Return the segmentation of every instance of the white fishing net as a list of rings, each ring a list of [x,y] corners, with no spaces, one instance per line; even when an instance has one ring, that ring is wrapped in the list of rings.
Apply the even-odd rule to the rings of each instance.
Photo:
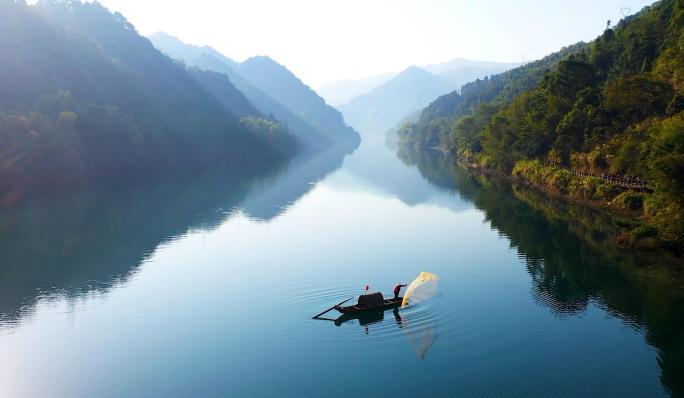
[[[419,276],[408,286],[402,302],[402,307],[405,307],[409,305],[415,305],[432,297],[436,294],[439,277],[433,273],[427,272],[421,272]]]

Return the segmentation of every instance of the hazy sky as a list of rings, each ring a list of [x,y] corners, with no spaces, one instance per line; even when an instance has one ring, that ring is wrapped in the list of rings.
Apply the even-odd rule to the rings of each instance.
[[[415,64],[441,63],[457,57],[481,60],[517,62],[537,59],[564,46],[581,40],[589,41],[602,32],[608,19],[616,23],[624,14],[633,13],[653,2],[646,0],[565,0],[561,1],[527,0],[413,0],[352,0],[336,1],[314,0],[255,0],[233,1],[202,0],[182,1],[160,0],[100,0],[104,5],[125,15],[143,35],[162,30],[193,44],[206,44],[239,61],[254,55],[268,55],[286,66],[313,88],[336,79],[364,77],[390,71],[398,71]]]

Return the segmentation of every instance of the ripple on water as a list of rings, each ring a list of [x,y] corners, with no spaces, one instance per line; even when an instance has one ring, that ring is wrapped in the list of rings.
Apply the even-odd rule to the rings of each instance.
[[[361,292],[357,285],[341,285],[323,284],[318,280],[306,278],[292,278],[282,282],[277,290],[265,292],[270,298],[260,303],[276,300],[285,310],[277,316],[289,319],[298,318],[298,322],[282,321],[273,331],[273,337],[284,334],[298,336],[287,343],[294,348],[301,347],[301,356],[315,355],[310,352],[311,345],[326,349],[358,343],[369,348],[394,346],[406,348],[408,343],[419,359],[426,359],[429,350],[433,356],[440,346],[462,347],[462,354],[477,350],[482,331],[475,327],[467,314],[448,305],[449,296],[439,293],[434,297],[422,303],[399,309],[396,313],[390,310],[377,315],[358,318],[341,318],[341,314],[333,310],[323,316],[329,320],[312,320],[311,317],[349,297],[353,297],[350,303],[354,303]],[[440,291],[449,292],[449,285],[440,285]],[[391,352],[402,352],[401,348]]]
[[[369,338],[381,338],[386,340],[399,337],[403,338],[408,333],[430,333],[447,335],[458,339],[473,340],[477,337],[469,334],[464,321],[457,312],[448,310],[442,295],[438,295],[433,298],[420,304],[398,309],[396,313],[391,310],[378,314],[356,318],[339,318],[340,314],[334,310],[324,315],[325,318],[341,320],[340,327],[352,333],[360,327],[367,329]],[[343,287],[323,286],[312,281],[299,280],[289,282],[283,291],[289,292],[279,298],[279,301],[300,311],[296,316],[308,321],[314,315],[349,297],[353,297],[351,302],[355,302],[360,293],[358,287],[354,286]],[[336,325],[331,322],[331,326]]]

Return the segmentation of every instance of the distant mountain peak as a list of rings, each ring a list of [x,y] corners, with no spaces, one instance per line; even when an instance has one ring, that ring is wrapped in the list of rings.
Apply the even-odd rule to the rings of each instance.
[[[340,107],[346,119],[351,125],[364,133],[382,134],[409,114],[423,108],[436,98],[454,89],[448,82],[417,66],[410,66],[388,81],[369,92],[353,99]]]
[[[258,56],[253,56],[249,58],[242,62],[243,65],[259,65],[277,67],[287,70],[287,68],[273,59],[267,55],[256,55]]]
[[[293,83],[304,85],[309,90],[310,88],[306,85],[293,73],[285,66],[279,63],[267,55],[259,55],[248,58],[238,66],[238,70],[250,79],[266,79],[270,80],[276,78],[289,80]]]
[[[244,62],[253,61],[267,61],[271,62],[276,63],[270,56],[266,55],[256,55],[251,57],[250,57]]]
[[[164,49],[167,52],[173,54],[173,58],[178,58],[189,64],[194,64],[196,60],[207,56],[208,55],[234,68],[237,62],[227,57],[212,47],[207,45],[199,46],[187,44],[177,37],[162,31],[158,31],[146,37],[158,48]]]
[[[170,39],[179,40],[179,39],[163,31],[157,31],[147,36],[151,38],[153,37],[156,38],[165,38]]]
[[[482,70],[490,70],[495,73],[502,72],[506,70],[511,69],[520,65],[520,63],[485,61],[473,60],[461,57],[457,57],[447,62],[438,64],[424,65],[421,67],[425,70],[439,76],[457,72],[460,68],[466,68]]]
[[[400,79],[404,77],[419,78],[431,78],[438,79],[438,77],[424,69],[417,66],[410,66],[398,74],[396,78]]]
[[[373,90],[371,92],[378,90],[386,90],[393,87],[393,90],[399,90],[408,89],[412,91],[421,87],[429,86],[433,88],[438,87],[449,89],[453,89],[454,88],[445,80],[440,77],[433,74],[418,66],[410,66],[401,72],[384,84]]]
[[[167,44],[180,45],[184,44],[180,39],[174,36],[162,31],[158,31],[147,36],[147,38],[154,42],[156,41],[163,42]]]
[[[413,65],[411,66],[410,66],[400,73],[400,74],[405,73],[428,73],[427,71],[417,66]]]
[[[347,103],[352,99],[369,92],[393,78],[398,74],[390,72],[361,79],[353,79],[337,80],[326,84],[320,87],[316,90],[326,101],[329,105],[338,106]]]
[[[243,65],[253,65],[276,66],[284,68],[282,69],[287,69],[269,56],[267,55],[257,55],[248,58],[240,63]]]

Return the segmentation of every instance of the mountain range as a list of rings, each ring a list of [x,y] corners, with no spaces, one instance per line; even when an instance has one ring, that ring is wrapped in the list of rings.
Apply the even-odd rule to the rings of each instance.
[[[344,104],[357,97],[367,93],[378,87],[395,77],[398,73],[388,72],[379,75],[358,79],[337,80],[326,84],[320,87],[316,90],[325,100],[329,104],[333,106],[338,106]]]
[[[520,66],[520,63],[506,63],[486,61],[476,61],[463,58],[457,58],[445,63],[421,66],[425,70],[451,83],[457,90],[466,83],[480,79],[493,74],[501,73],[514,68]]]
[[[355,98],[339,107],[348,123],[364,134],[382,134],[409,114],[426,106],[433,100],[453,89],[452,85],[446,81],[420,68],[414,66],[406,69],[390,80],[368,93]]]
[[[190,66],[227,75],[230,80],[260,112],[271,115],[287,124],[291,132],[309,145],[316,146],[332,142],[356,145],[359,139],[358,134],[352,129],[345,125],[342,115],[334,108],[326,104],[324,100],[285,67],[266,56],[252,57],[241,63],[236,62],[210,47],[189,45],[164,32],[158,32],[148,37],[159,50],[173,58],[181,60]]]
[[[295,141],[283,124],[258,112],[229,80],[190,71],[182,65],[163,55],[120,14],[111,12],[97,2],[43,0],[33,5],[11,1],[0,2],[0,182],[2,197],[10,201],[44,190],[63,189],[90,183],[113,183],[183,171],[210,169],[221,165],[243,170],[282,163],[295,152]],[[211,79],[221,93],[218,97],[204,88]]]
[[[421,66],[419,67],[451,83],[454,89],[458,89],[468,82],[483,78],[488,75],[500,73],[521,65],[517,63],[505,63],[485,61],[475,61],[462,58],[456,58],[451,61],[445,63]],[[317,91],[330,105],[337,106],[347,103],[354,98],[370,92],[397,76],[399,73],[389,72],[365,78],[338,80],[328,83],[318,88]]]
[[[392,128],[396,128],[398,123],[412,113],[419,111],[443,94],[459,89],[463,84],[507,70],[519,64],[481,61],[473,61],[461,58],[457,58],[449,62],[421,67],[413,66],[397,74],[384,74],[365,79],[341,81],[337,81],[324,86],[319,90],[332,102],[347,99],[347,101],[337,105],[342,112],[346,121],[359,131],[366,134],[377,133],[382,134]]]

